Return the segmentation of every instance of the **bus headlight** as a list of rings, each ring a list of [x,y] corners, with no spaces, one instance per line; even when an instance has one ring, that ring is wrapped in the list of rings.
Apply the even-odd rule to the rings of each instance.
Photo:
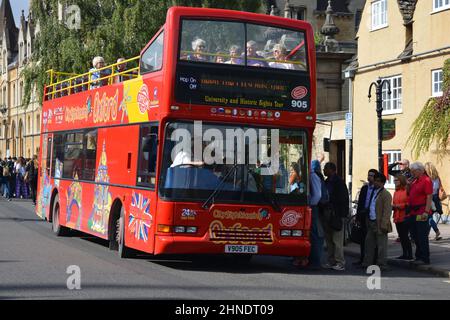
[[[174,232],[177,233],[185,233],[186,231],[186,227],[182,226],[175,226],[174,228]]]
[[[282,237],[290,237],[291,235],[291,230],[281,230],[280,233]]]
[[[197,233],[197,227],[187,227],[186,229],[186,233],[194,234]]]
[[[295,237],[302,237],[303,235],[303,234],[302,230],[292,230],[292,236]]]

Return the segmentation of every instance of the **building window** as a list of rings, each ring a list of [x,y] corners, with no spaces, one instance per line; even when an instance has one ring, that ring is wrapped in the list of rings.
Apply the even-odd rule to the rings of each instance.
[[[450,0],[433,0],[433,11],[439,11],[443,10],[448,9],[450,8]]]
[[[40,133],[40,129],[41,125],[40,120],[40,116],[39,113],[36,117],[36,132],[39,133]]]
[[[389,151],[383,151],[383,153],[388,155],[388,164],[401,161],[402,153],[401,155],[401,150],[391,150]],[[388,175],[386,183],[385,188],[390,189],[394,189],[395,187],[394,181],[394,177],[390,175]]]
[[[380,0],[372,2],[371,6],[372,18],[372,30],[376,30],[387,26],[387,0]]]
[[[441,69],[437,70],[433,70],[432,73],[432,96],[434,97],[438,97],[443,95],[443,70]]]
[[[383,114],[387,114],[402,113],[402,76],[393,76],[395,77],[385,78],[385,80],[389,81],[391,91],[391,95],[388,95],[388,88],[387,84],[383,85],[382,97],[383,101]]]
[[[292,17],[298,20],[306,20],[306,8],[304,7],[293,7],[293,13],[291,13]]]

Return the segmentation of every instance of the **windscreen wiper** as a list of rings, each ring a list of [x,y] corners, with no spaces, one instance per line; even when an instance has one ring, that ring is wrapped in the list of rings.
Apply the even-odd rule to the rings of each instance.
[[[251,173],[253,177],[262,191],[263,197],[272,207],[275,211],[280,212],[281,212],[281,208],[274,194],[268,190],[267,190],[263,184],[261,179],[259,179],[255,176],[256,174],[254,171],[250,170]]]
[[[214,202],[214,199],[221,190],[225,182],[237,169],[238,165],[236,164],[234,164],[232,168],[230,170],[223,178],[204,203],[202,204],[202,208],[206,210],[207,209],[209,209],[209,204]]]

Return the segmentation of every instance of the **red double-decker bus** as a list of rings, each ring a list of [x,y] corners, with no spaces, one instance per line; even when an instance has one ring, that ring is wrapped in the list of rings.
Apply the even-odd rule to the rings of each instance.
[[[312,137],[316,121],[315,51],[312,27],[306,22],[259,14],[215,9],[173,7],[168,11],[165,24],[136,58],[126,62],[139,62],[138,67],[124,71],[116,64],[81,75],[70,76],[54,81],[58,73],[51,72],[51,83],[46,86],[43,108],[37,214],[51,222],[55,233],[61,236],[71,228],[108,240],[111,248],[118,250],[121,257],[127,257],[138,251],[153,254],[254,254],[302,257],[309,255],[311,215],[308,205],[308,176]],[[187,153],[176,153],[178,143],[192,138],[192,154],[208,155],[218,161],[187,158]],[[252,156],[256,149],[257,154],[267,153],[270,160]]]

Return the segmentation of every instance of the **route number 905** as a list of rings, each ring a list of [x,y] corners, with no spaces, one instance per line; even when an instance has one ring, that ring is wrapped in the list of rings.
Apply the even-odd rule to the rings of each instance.
[[[308,109],[308,102],[306,101],[302,101],[292,100],[291,105],[294,108]]]

